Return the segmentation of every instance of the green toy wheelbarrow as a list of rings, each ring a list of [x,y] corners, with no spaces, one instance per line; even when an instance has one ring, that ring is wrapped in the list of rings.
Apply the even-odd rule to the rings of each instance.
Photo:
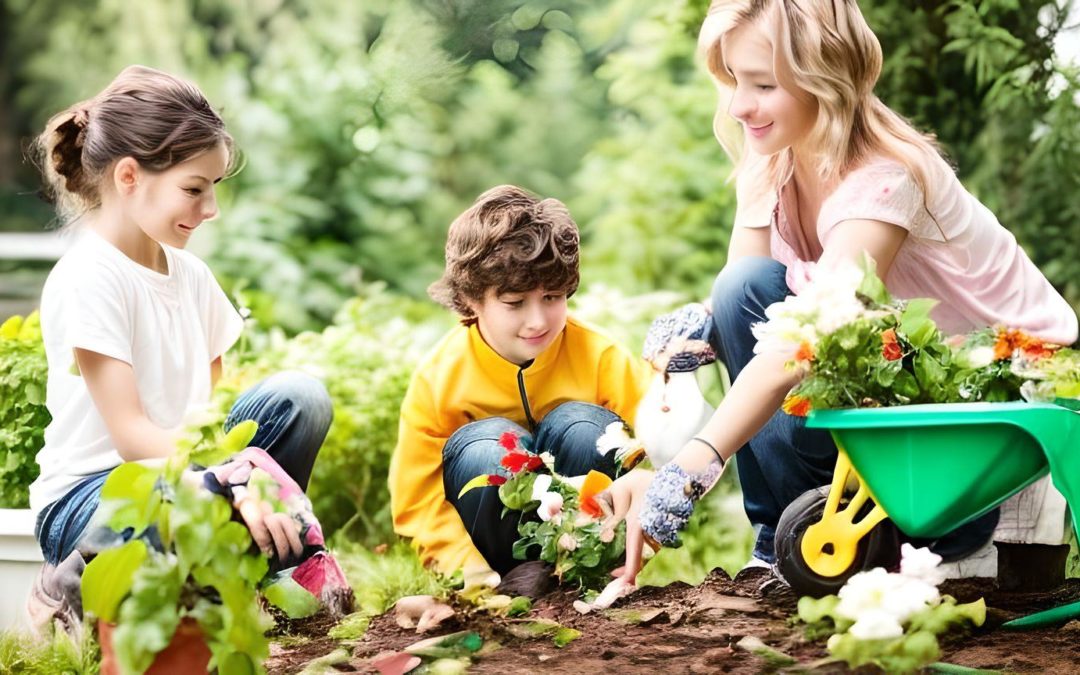
[[[777,570],[798,593],[819,596],[836,592],[854,573],[877,566],[894,567],[899,561],[900,533],[917,538],[937,538],[989,511],[1049,472],[1053,483],[1069,503],[1075,529],[1080,530],[1080,414],[1066,406],[1047,403],[1008,402],[917,405],[884,408],[813,411],[806,426],[830,430],[840,452],[831,486],[807,492],[785,509],[776,531]],[[1042,625],[1080,616],[1079,601],[1009,622],[1012,627]]]

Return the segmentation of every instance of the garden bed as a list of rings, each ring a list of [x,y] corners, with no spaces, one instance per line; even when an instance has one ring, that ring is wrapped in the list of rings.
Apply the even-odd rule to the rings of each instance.
[[[679,583],[663,588],[644,589],[606,612],[581,615],[572,606],[576,593],[560,590],[538,601],[526,620],[548,619],[581,632],[581,636],[560,649],[554,645],[551,636],[523,639],[512,632],[519,621],[476,613],[466,620],[454,619],[440,627],[437,635],[462,630],[477,631],[486,645],[473,657],[469,672],[484,673],[531,672],[579,674],[598,672],[643,672],[647,671],[756,673],[786,668],[804,669],[826,656],[823,642],[808,642],[789,618],[795,614],[796,600],[788,590],[760,574],[734,581],[718,569],[696,588]],[[1071,579],[1066,585],[1046,594],[993,592],[985,596],[989,609],[986,626],[970,634],[944,637],[942,661],[967,667],[1015,672],[1069,672],[1080,659],[1080,621],[1060,627],[1019,632],[1000,629],[1000,623],[1026,613],[1080,598],[1080,580]],[[311,660],[345,648],[333,668],[340,672],[375,672],[370,659],[380,653],[401,650],[425,637],[397,626],[391,612],[375,618],[366,634],[356,642],[338,642],[326,636],[326,625],[303,628],[310,639],[275,648],[267,666],[270,674],[295,673]],[[985,582],[946,582],[941,590],[963,601],[974,600],[987,592]],[[814,672],[844,672],[842,665],[822,665]]]

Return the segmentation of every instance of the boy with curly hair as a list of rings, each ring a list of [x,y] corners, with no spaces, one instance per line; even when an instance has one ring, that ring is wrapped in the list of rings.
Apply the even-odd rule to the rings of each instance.
[[[600,332],[567,315],[567,301],[579,284],[579,231],[565,206],[556,199],[541,199],[515,186],[499,186],[486,192],[451,224],[446,245],[446,265],[443,277],[429,288],[429,295],[461,316],[461,324],[450,331],[418,365],[402,404],[398,443],[391,462],[389,482],[395,532],[411,539],[423,562],[446,574],[462,568],[467,586],[499,584],[500,578],[522,562],[512,556],[519,518],[516,512],[504,514],[497,487],[477,488],[458,498],[462,486],[480,474],[505,473],[499,463],[506,451],[497,441],[508,430],[531,442],[532,453],[551,452],[557,473],[566,476],[583,475],[594,468],[615,477],[614,459],[597,452],[596,441],[610,423],[624,420],[632,425],[635,411],[652,378],[652,368]]]

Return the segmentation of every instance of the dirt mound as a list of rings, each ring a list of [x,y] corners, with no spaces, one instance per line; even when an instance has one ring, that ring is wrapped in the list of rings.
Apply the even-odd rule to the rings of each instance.
[[[823,642],[807,642],[797,624],[788,618],[795,614],[796,597],[765,570],[746,571],[734,580],[718,569],[699,586],[678,585],[643,589],[609,610],[582,615],[573,608],[576,592],[558,589],[536,603],[532,612],[522,620],[494,618],[485,613],[464,612],[439,628],[440,634],[467,629],[479,633],[485,644],[469,670],[476,673],[532,673],[581,675],[600,672],[755,673],[781,669],[794,663],[804,668],[827,656]],[[1003,621],[1080,598],[1080,579],[1048,593],[1008,593],[996,590],[990,580],[947,581],[941,591],[964,601],[985,597],[989,608],[987,625],[969,635],[950,636],[943,640],[943,661],[964,666],[1013,672],[1072,672],[1080,661],[1080,622],[1022,632],[1000,628]],[[390,614],[374,618],[364,638],[354,643],[338,643],[323,635],[327,627],[319,626],[307,642],[278,649],[266,666],[273,675],[298,672],[311,659],[344,647],[352,654],[333,667],[340,672],[374,672],[370,659],[381,652],[398,651],[424,637],[398,626]],[[581,636],[559,649],[549,634],[532,638],[522,637],[521,625],[545,619],[581,632]],[[832,663],[814,672],[844,672],[844,668]]]

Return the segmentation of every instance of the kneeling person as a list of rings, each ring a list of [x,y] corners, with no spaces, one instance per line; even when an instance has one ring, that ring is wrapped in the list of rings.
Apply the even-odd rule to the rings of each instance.
[[[514,186],[499,186],[486,192],[449,227],[444,276],[428,289],[432,297],[461,316],[461,325],[450,331],[417,366],[402,406],[398,443],[391,462],[389,480],[394,530],[411,539],[423,562],[446,574],[463,568],[467,585],[497,585],[501,576],[520,563],[511,553],[517,537],[518,512],[504,514],[497,487],[475,489],[458,498],[463,485],[480,474],[506,473],[499,463],[506,451],[497,441],[509,430],[526,440],[533,453],[550,452],[558,474],[573,477],[596,469],[614,477],[614,458],[598,454],[595,443],[608,425],[621,419],[632,424],[634,412],[650,383],[653,369],[603,334],[567,315],[567,299],[578,289],[579,232],[565,205],[554,199],[540,199]]]

